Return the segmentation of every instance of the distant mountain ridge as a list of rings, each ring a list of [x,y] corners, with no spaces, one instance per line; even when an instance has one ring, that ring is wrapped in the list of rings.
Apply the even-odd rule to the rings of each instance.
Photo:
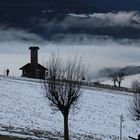
[[[99,71],[98,75],[101,77],[109,77],[115,73],[116,72],[123,73],[127,76],[131,75],[140,74],[140,66],[127,66],[123,68],[105,68]]]

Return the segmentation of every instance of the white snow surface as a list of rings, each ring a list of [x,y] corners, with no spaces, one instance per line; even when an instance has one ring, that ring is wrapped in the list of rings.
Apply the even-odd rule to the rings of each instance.
[[[115,140],[119,139],[120,127],[120,117],[122,114],[124,118],[123,125],[123,140],[128,139],[128,136],[136,137],[140,131],[140,125],[132,120],[129,113],[129,109],[130,103],[132,99],[132,93],[126,94],[121,94],[121,92],[117,92],[113,93],[113,91],[109,91],[93,90],[87,90],[83,89],[81,97],[79,103],[79,109],[73,113],[71,111],[69,118],[69,126],[71,139],[90,140],[94,138],[98,140]],[[51,133],[55,135],[63,135],[63,117],[60,112],[54,114],[49,105],[49,102],[45,95],[43,84],[36,82],[24,81],[11,79],[4,77],[0,77],[0,124],[3,125],[12,126],[21,128],[25,128],[43,130]]]

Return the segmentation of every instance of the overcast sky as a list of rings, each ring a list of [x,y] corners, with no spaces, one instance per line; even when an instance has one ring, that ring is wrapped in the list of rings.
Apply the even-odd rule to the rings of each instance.
[[[86,3],[91,4],[99,8],[102,8],[106,10],[106,9],[109,10],[120,10],[118,11],[122,10],[120,11],[131,10],[129,11],[134,10],[139,10],[140,12],[140,0],[84,0]]]

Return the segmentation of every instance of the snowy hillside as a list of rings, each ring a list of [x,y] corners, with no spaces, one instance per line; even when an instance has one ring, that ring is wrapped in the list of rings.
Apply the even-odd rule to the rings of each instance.
[[[119,135],[120,115],[124,115],[123,130],[123,134],[124,140],[128,139],[128,135],[136,137],[140,129],[137,124],[130,119],[129,112],[128,107],[129,109],[129,103],[132,98],[132,94],[128,93],[129,94],[121,94],[118,92],[112,93],[115,91],[106,92],[108,91],[88,90],[84,90],[83,88],[83,92],[79,104],[80,109],[75,112],[76,113],[71,112],[69,120],[70,132],[70,136],[72,136],[72,140],[74,139],[87,140],[93,140],[94,137],[98,140],[119,140]],[[27,81],[14,80],[4,77],[0,77],[0,124],[3,125],[12,126],[20,128],[24,128],[42,130],[46,131],[53,135],[62,136],[63,132],[63,119],[62,114],[58,112],[54,115],[50,108],[48,101],[45,96],[43,89],[43,85],[39,83]]]
[[[133,75],[125,77],[125,78],[122,82],[122,87],[126,87],[131,88],[132,82],[136,80],[140,81],[140,74],[135,74],[137,75]],[[113,85],[112,79],[105,79],[100,81],[102,82],[100,83],[104,84]]]

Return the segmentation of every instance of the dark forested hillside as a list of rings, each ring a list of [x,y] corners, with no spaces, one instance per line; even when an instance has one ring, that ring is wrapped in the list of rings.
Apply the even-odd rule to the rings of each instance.
[[[131,75],[140,74],[140,66],[127,66],[123,68],[105,68],[99,71],[98,75],[100,75],[102,77],[109,77],[115,73],[115,72],[122,73],[123,73],[127,76]]]

